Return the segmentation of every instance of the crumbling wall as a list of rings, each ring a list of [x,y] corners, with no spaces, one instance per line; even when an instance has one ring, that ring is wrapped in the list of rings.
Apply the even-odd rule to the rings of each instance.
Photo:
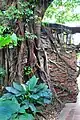
[[[54,86],[57,93],[59,93],[59,95],[61,99],[66,101],[69,102],[76,101],[76,97],[78,92],[77,83],[77,79],[76,81],[77,76],[76,67],[76,53],[74,52],[72,52],[70,57],[67,55],[62,55],[62,57],[65,61],[65,62],[63,61],[57,56],[53,53],[50,53],[48,57],[49,57],[49,62],[50,60],[49,65],[50,75],[51,81]],[[69,65],[71,66],[68,66]]]
[[[61,100],[62,101],[64,102],[65,100],[65,104],[67,102],[75,102],[77,97],[78,92],[77,81],[77,74],[76,67],[77,69],[76,63],[77,59],[76,61],[76,53],[75,51],[69,52],[71,51],[65,52],[60,52],[60,58],[54,51],[53,49],[52,51],[52,47],[50,42],[47,37],[48,36],[45,36],[41,38],[42,44],[44,44],[43,47],[44,45],[46,52],[47,50],[48,60],[48,66],[50,73],[50,80],[52,81],[50,81],[52,85],[53,88],[53,85],[55,89],[58,96]]]

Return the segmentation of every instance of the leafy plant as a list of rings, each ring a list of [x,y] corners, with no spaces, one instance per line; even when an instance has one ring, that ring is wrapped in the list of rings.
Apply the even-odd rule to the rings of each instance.
[[[14,98],[13,98],[10,100],[7,99],[5,100],[0,99],[0,119],[3,120],[8,120],[14,113],[19,112],[17,111],[21,108],[20,107],[16,99]],[[15,108],[16,108],[16,109],[15,110]]]
[[[2,36],[0,36],[0,48],[4,47],[5,46],[10,44],[8,43],[12,43],[10,36],[11,35],[8,35],[4,37]]]
[[[28,75],[32,73],[32,68],[30,66],[26,67],[25,65],[24,70],[24,75]]]
[[[30,8],[32,8],[35,6],[32,4],[29,3],[31,2],[25,2],[22,0],[20,1],[18,1],[18,9],[17,7],[13,5],[14,6],[9,6],[8,8],[4,13],[5,18],[11,21],[11,20],[18,19],[22,19],[24,16],[25,14],[25,16],[28,21],[31,17],[33,20],[33,10]],[[1,13],[1,15],[2,15],[2,14]],[[32,6],[33,6],[33,7],[32,7]]]
[[[13,46],[17,46],[17,37],[15,33],[11,34],[13,35],[8,34],[4,35],[0,35],[0,48],[2,48],[9,45],[10,44],[15,45]]]
[[[76,13],[75,11],[77,7],[78,5],[79,7],[77,0],[74,0],[70,1],[72,0],[67,0],[63,1],[59,0],[55,1],[57,0],[54,0],[48,8],[45,13],[43,20],[43,22],[48,22],[46,23],[50,22],[54,23],[52,22],[56,23],[54,22],[59,23],[73,22],[80,21],[80,13]]]
[[[10,87],[6,87],[6,90],[9,92],[5,94],[0,98],[0,118],[4,116],[2,115],[5,114],[5,118],[4,120],[8,120],[8,119],[12,120],[16,119],[14,120],[34,120],[34,115],[38,112],[39,112],[37,108],[38,105],[48,104],[51,103],[52,94],[50,90],[49,88],[48,90],[48,86],[44,83],[37,84],[38,80],[35,75],[31,77],[29,81],[28,80],[26,84],[20,84],[13,82],[13,85]],[[7,115],[6,112],[6,111],[8,111]],[[9,108],[8,106],[9,104]],[[3,117],[2,119],[3,120]]]

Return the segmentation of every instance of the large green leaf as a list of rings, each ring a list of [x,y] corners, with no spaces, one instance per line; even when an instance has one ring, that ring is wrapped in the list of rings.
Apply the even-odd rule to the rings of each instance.
[[[50,89],[43,89],[41,90],[35,94],[30,95],[29,97],[33,99],[38,100],[41,98],[45,99],[43,98],[50,99],[52,98],[52,93]]]
[[[38,85],[36,89],[36,92],[38,92],[42,90],[45,90],[49,87],[44,83],[42,83]],[[34,89],[33,92],[35,92]]]
[[[23,91],[23,92],[27,92],[28,90],[26,85],[25,84],[21,84]]]
[[[33,118],[32,114],[25,113],[25,114],[19,116],[19,120],[34,120],[34,116]]]
[[[29,106],[31,110],[32,111],[36,113],[37,110],[33,103],[30,103]]]
[[[40,98],[41,97],[37,94],[33,94],[29,96],[31,98],[36,100]]]
[[[4,94],[1,98],[1,99],[5,100],[9,99],[8,100],[13,98],[14,96],[14,95],[10,93],[8,93]]]
[[[35,85],[37,86],[31,91],[35,94],[43,90],[44,90],[44,91],[48,89],[48,86],[44,83],[40,83],[39,85]]]
[[[23,87],[19,84],[15,82],[13,82],[13,87],[17,90],[22,92],[23,91]]]
[[[33,90],[36,85],[38,80],[35,75],[29,80],[28,85],[28,87],[30,91]]]
[[[20,92],[14,88],[12,87],[6,87],[6,89],[7,91],[16,95],[20,94]]]
[[[19,112],[17,111],[21,108],[20,107],[16,99],[15,98],[11,100],[6,100],[2,101],[1,99],[0,104],[0,119],[3,120],[8,120],[11,116],[13,114],[17,112]]]
[[[10,44],[8,43],[12,43],[12,41],[10,37],[10,35],[8,35],[4,37],[2,36],[0,36],[0,48],[4,47],[5,46]]]
[[[21,107],[20,108],[19,113],[25,113],[26,105],[25,105]]]
[[[22,103],[24,106],[23,105],[24,109],[28,109],[29,108],[29,104],[30,104],[28,100],[24,100]]]
[[[38,94],[39,96],[47,99],[51,99],[52,97],[52,91],[51,93],[50,89],[46,89],[48,90],[43,91],[45,90],[39,92]]]
[[[13,114],[9,120],[19,120],[17,117],[17,113]]]
[[[36,112],[37,111],[36,108],[33,103],[31,103],[27,100],[25,100],[21,103],[23,104],[22,108],[26,109],[30,108],[32,110],[30,111]]]

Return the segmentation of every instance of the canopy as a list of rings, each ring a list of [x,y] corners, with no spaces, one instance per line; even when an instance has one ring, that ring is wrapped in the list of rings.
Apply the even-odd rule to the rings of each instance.
[[[60,6],[60,1],[58,1],[54,0],[48,8],[45,13],[44,17],[42,21],[43,23],[47,23],[49,27],[53,27],[52,28],[57,30],[61,32],[65,31],[66,32],[71,32],[72,34],[76,33],[80,33],[80,4],[79,4],[80,2],[76,0],[75,0],[75,4],[74,6],[74,1],[68,1],[70,0],[66,1],[68,0],[63,1],[63,4],[62,2]]]

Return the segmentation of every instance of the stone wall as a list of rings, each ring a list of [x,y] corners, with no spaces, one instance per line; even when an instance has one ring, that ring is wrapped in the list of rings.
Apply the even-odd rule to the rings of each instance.
[[[76,53],[75,51],[71,52],[69,51],[60,53],[61,58],[57,57],[59,56],[57,55],[52,51],[55,51],[51,49],[51,45],[49,39],[48,40],[47,36],[43,36],[41,39],[42,43],[44,47],[47,52],[48,58],[48,67],[50,71],[50,76],[52,87],[54,86],[57,93],[59,97],[62,101],[69,102],[75,102],[77,97],[78,92],[77,81],[77,74],[76,67],[77,69],[76,62],[77,62],[76,57]]]
[[[76,81],[77,76],[76,67],[76,54],[77,53],[73,52],[72,53],[68,55],[68,54],[63,55],[61,56],[63,60],[64,59],[66,62],[66,63],[53,53],[48,54],[49,60],[50,61],[49,64],[50,74],[52,84],[56,87],[55,88],[56,92],[59,93],[60,98],[64,100],[64,99],[68,102],[76,101],[76,97],[78,92],[77,83],[77,79]]]

